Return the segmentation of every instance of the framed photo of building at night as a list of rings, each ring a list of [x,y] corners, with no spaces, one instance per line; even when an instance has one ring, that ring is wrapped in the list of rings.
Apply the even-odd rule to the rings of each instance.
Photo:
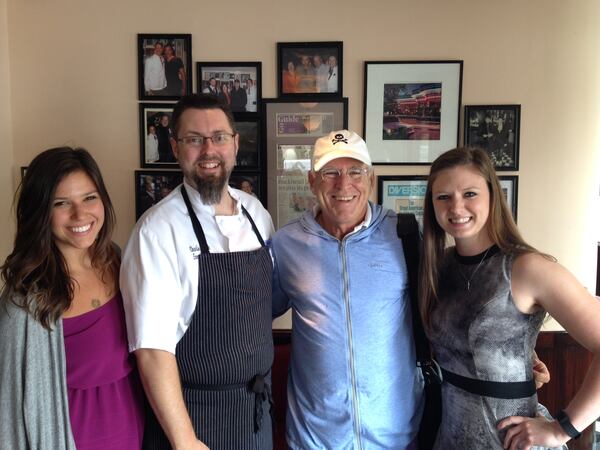
[[[488,153],[497,171],[518,170],[519,164],[520,105],[469,105],[465,107],[464,122],[464,136],[465,146],[479,147]]]
[[[458,140],[462,82],[463,61],[394,61],[374,62],[366,61],[364,68],[364,136],[374,164],[414,165],[429,164],[442,153],[457,146]]]

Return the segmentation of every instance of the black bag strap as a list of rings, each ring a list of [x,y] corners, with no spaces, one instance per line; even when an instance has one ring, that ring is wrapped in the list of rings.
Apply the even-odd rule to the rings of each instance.
[[[421,236],[415,214],[398,213],[397,236],[401,239],[408,273],[411,304],[413,332],[417,359],[417,365],[421,367],[426,383],[436,382],[441,383],[441,373],[437,365],[432,358],[429,341],[425,333],[419,310],[418,297],[419,266],[421,242]]]

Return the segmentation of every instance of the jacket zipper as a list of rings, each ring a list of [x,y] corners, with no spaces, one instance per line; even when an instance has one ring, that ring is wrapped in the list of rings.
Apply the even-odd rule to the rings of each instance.
[[[353,341],[349,294],[348,284],[348,277],[346,261],[345,244],[345,238],[343,238],[339,245],[342,262],[343,284],[344,282],[344,299],[346,310],[346,323],[348,334],[348,347],[350,363],[350,368],[352,395],[352,407],[354,420],[353,421],[355,437],[356,449],[362,450],[362,447],[360,431],[360,424],[359,403],[357,391],[355,371],[354,360]]]

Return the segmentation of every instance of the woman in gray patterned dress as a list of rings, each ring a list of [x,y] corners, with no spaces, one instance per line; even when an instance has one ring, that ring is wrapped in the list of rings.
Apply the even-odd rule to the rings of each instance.
[[[424,245],[420,286],[421,312],[435,355],[444,375],[442,421],[435,445],[436,449],[524,449],[560,446],[600,417],[600,329],[597,325],[600,305],[571,274],[551,257],[537,251],[522,239],[506,203],[492,165],[486,153],[476,149],[460,148],[444,153],[432,165],[425,198],[424,225]],[[547,310],[584,346],[594,353],[592,366],[580,390],[567,407],[554,421],[536,415],[537,403],[532,363],[536,338]],[[447,235],[454,237],[455,247],[446,248]]]

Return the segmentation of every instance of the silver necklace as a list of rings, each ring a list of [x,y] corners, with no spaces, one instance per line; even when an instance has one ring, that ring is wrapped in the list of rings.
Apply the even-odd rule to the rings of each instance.
[[[471,274],[469,278],[466,277],[460,268],[460,266],[458,267],[458,271],[465,281],[467,286],[467,291],[470,291],[471,281],[481,266],[486,257],[488,253],[492,247],[489,247],[484,254],[482,258],[475,269]]]

